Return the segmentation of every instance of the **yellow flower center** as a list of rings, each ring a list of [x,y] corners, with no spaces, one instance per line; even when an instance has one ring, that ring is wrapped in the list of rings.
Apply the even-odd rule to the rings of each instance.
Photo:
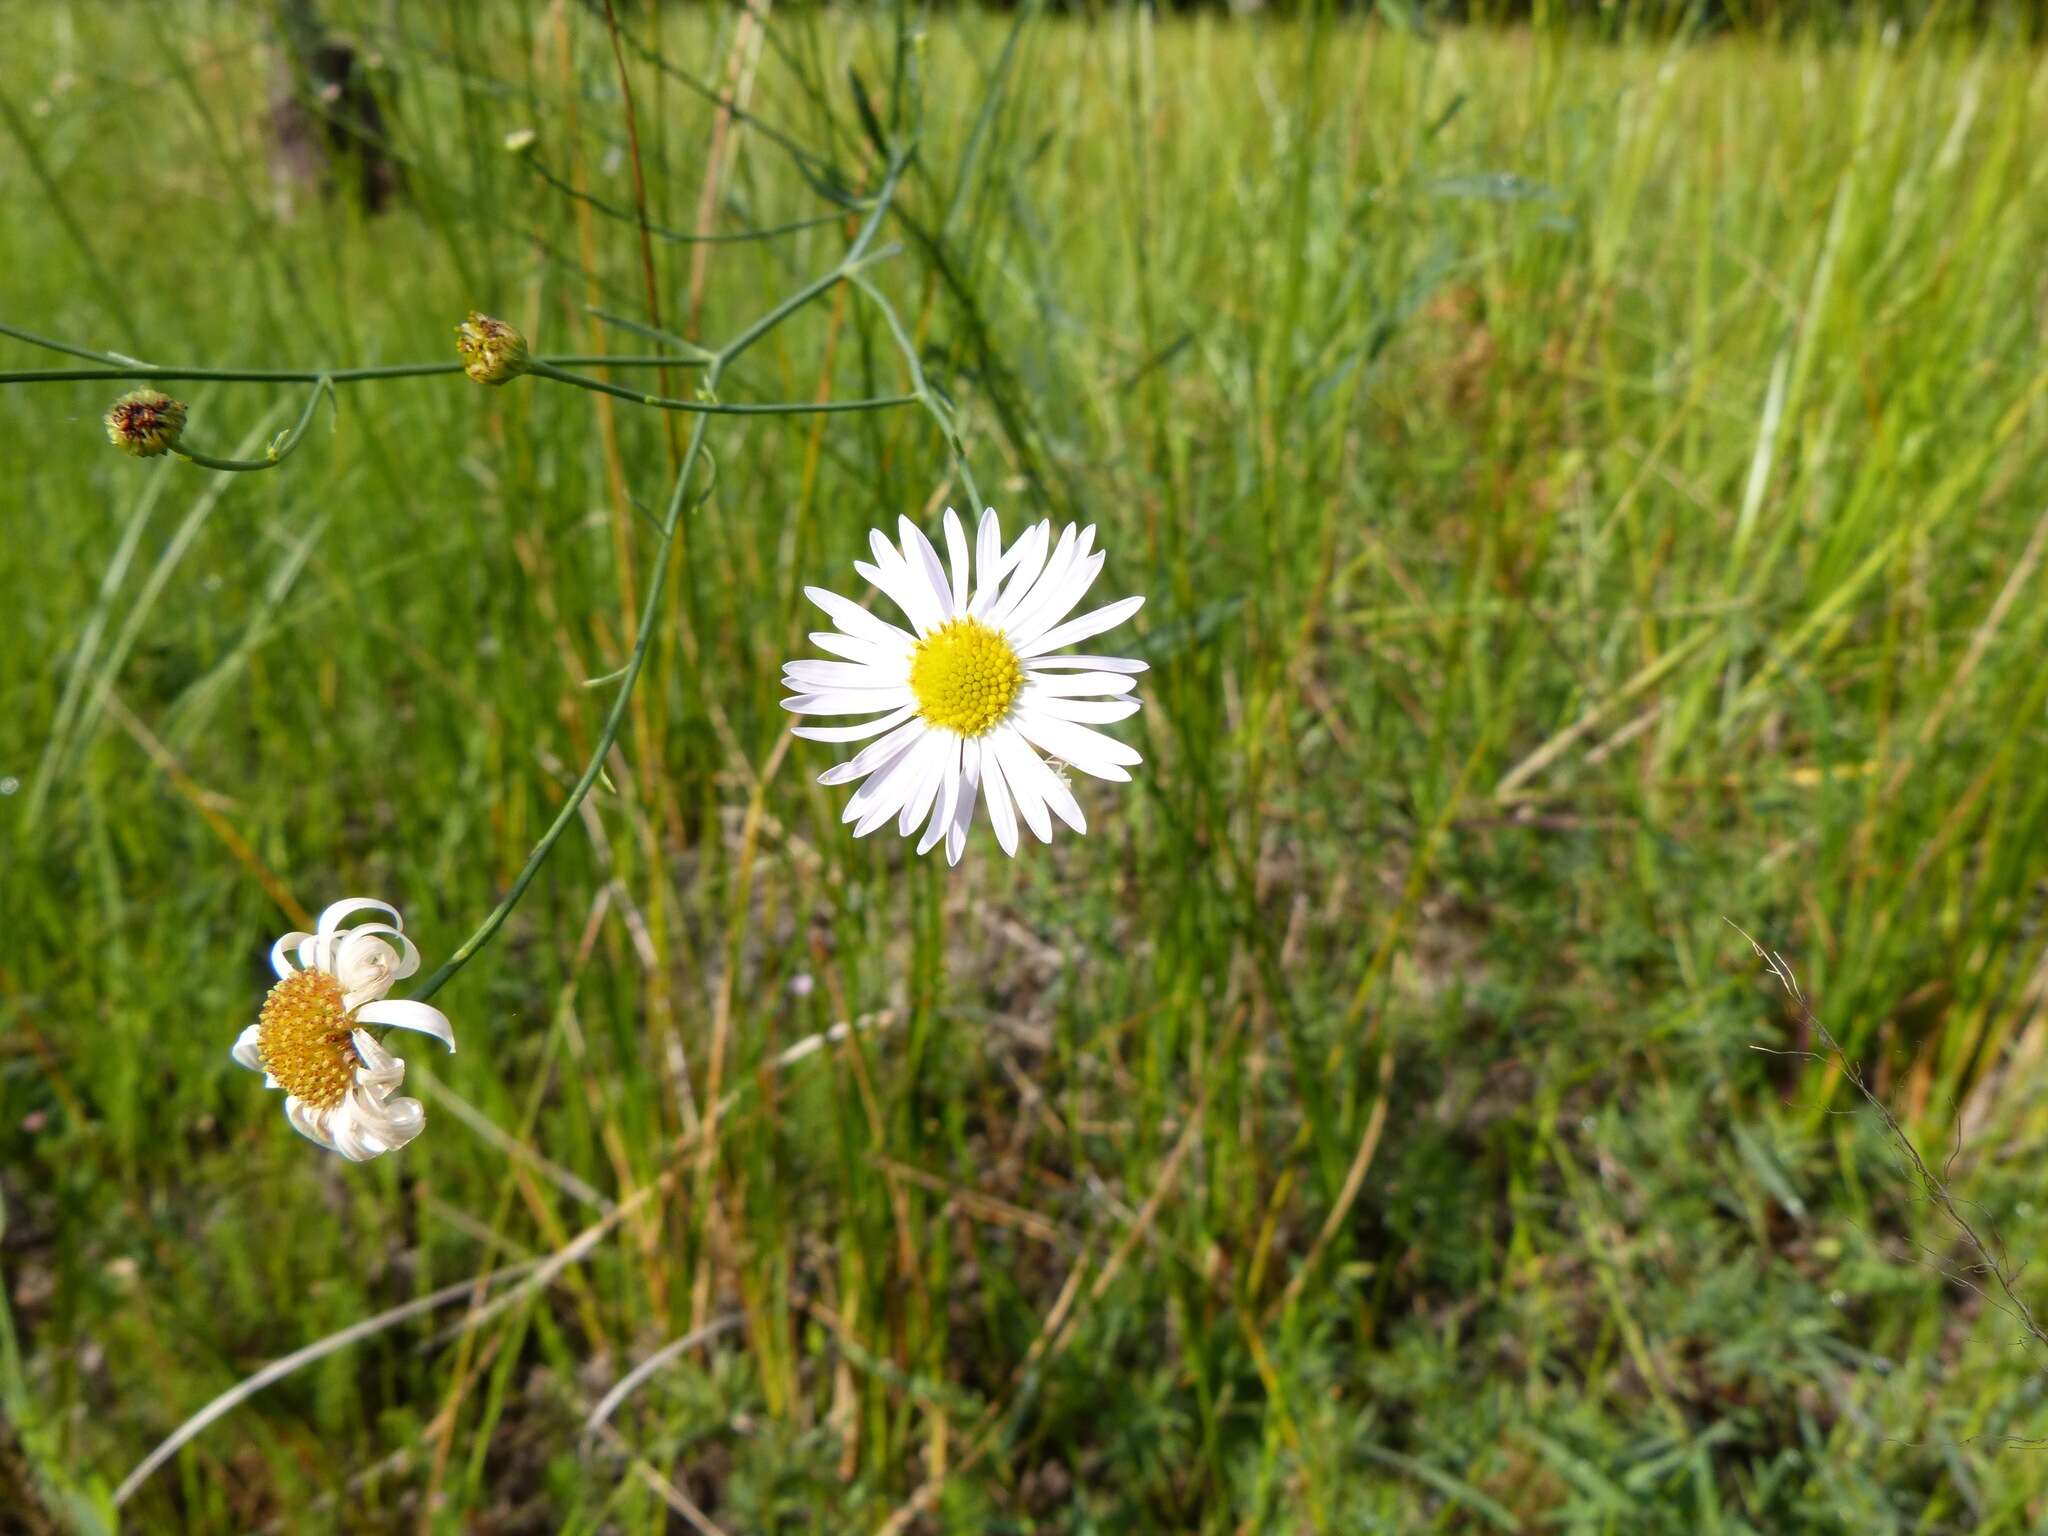
[[[911,659],[910,684],[923,719],[967,737],[980,736],[997,725],[1007,714],[1024,681],[1020,662],[1002,635],[973,618],[955,618],[919,640]]]
[[[352,1084],[360,1060],[351,1039],[353,1024],[342,1006],[344,993],[336,976],[321,970],[305,970],[280,980],[270,991],[260,1012],[257,1045],[266,1069],[286,1091],[315,1109],[327,1109],[339,1104]]]

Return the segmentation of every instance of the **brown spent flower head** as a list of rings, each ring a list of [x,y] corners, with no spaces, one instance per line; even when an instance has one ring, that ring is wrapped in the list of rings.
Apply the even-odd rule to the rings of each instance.
[[[495,318],[471,310],[466,320],[457,327],[458,351],[468,377],[479,384],[496,386],[504,384],[530,370],[527,342],[517,329]]]
[[[110,441],[124,452],[137,457],[157,457],[176,447],[186,423],[187,408],[184,403],[158,391],[144,388],[132,391],[118,398],[106,413],[104,420]]]

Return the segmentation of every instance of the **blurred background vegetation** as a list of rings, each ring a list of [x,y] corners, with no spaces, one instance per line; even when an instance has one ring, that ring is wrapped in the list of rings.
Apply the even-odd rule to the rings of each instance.
[[[788,739],[775,676],[812,626],[802,585],[846,586],[870,527],[968,502],[924,412],[715,421],[716,492],[689,518],[649,663],[602,788],[494,945],[441,994],[462,1053],[406,1052],[430,1127],[404,1152],[358,1168],[305,1143],[226,1051],[263,996],[270,939],[343,894],[395,900],[434,965],[500,896],[591,750],[644,588],[674,420],[534,380],[484,392],[453,376],[354,386],[277,473],[231,476],[113,454],[98,422],[116,384],[2,385],[0,765],[0,1527],[152,1531],[2025,1532],[2048,1518],[2042,1362],[1888,1140],[1729,921],[1783,951],[1850,1055],[2038,1295],[2048,1033],[2048,601],[2048,70],[2028,6],[1571,8],[1263,14],[619,6],[479,0],[434,7],[325,0],[323,25],[382,121],[383,209],[264,6],[0,3],[0,322],[164,363],[292,369],[442,359],[472,305],[560,352],[646,352],[646,327],[715,343],[840,259],[889,141],[917,145],[874,272],[1011,530],[1040,515],[1099,524],[1110,589],[1150,594],[1128,643],[1148,660],[1134,785],[1081,784],[1092,832],[1005,861],[984,826],[955,872],[840,828],[828,749]],[[909,372],[876,304],[838,287],[743,359],[726,399],[846,399],[902,391]],[[205,383],[190,391],[194,441],[248,455],[297,415],[299,391]],[[246,1397],[136,1486],[123,1477],[211,1398],[309,1345],[317,1356]],[[648,198],[655,318],[633,214],[635,139]],[[0,338],[0,368],[66,361]]]

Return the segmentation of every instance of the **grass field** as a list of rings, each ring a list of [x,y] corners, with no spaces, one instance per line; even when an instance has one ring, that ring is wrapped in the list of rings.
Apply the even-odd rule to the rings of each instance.
[[[958,870],[840,826],[833,749],[788,738],[776,673],[815,626],[802,586],[853,590],[868,528],[974,501],[929,411],[714,418],[624,725],[597,789],[498,936],[439,994],[462,1050],[404,1045],[428,1131],[400,1153],[352,1166],[302,1140],[227,1049],[264,997],[270,940],[342,895],[392,899],[435,966],[501,899],[594,749],[646,601],[677,450],[699,423],[537,379],[481,391],[456,375],[352,383],[275,473],[233,475],[113,453],[98,420],[120,382],[0,383],[0,791],[1,1528],[183,1532],[2025,1532],[2048,1517],[2048,1362],[1731,922],[1785,953],[1825,1021],[2035,1300],[2048,1239],[2048,454],[2048,59],[2000,38],[1861,29],[1674,43],[1306,22],[934,15],[908,40],[883,16],[621,8],[650,221],[762,241],[639,246],[626,111],[602,5],[328,6],[383,63],[408,195],[380,218],[272,184],[262,109],[276,65],[254,7],[0,4],[0,323],[165,365],[312,370],[445,359],[471,306],[511,319],[549,353],[645,352],[651,272],[663,329],[716,345],[841,261],[884,170],[849,76],[894,144],[916,146],[866,271],[957,421],[972,484],[1007,516],[1099,524],[1107,595],[1150,595],[1120,643],[1148,660],[1132,785],[1076,780],[1091,830],[1005,859],[984,821]],[[760,340],[720,383],[728,402],[890,397],[916,382],[877,298],[840,283]],[[298,417],[305,386],[193,382],[191,441],[246,458]],[[215,1394],[322,1340],[130,1488],[123,1478]],[[90,366],[0,337],[0,370]]]

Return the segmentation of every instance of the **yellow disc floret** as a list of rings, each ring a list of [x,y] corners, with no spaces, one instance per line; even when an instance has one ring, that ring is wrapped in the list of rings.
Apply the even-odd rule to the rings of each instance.
[[[920,639],[911,659],[910,683],[923,720],[966,737],[983,735],[1004,719],[1023,684],[1022,665],[1002,634],[973,618],[954,618]]]
[[[327,1109],[339,1104],[353,1083],[360,1060],[351,1039],[353,1024],[342,1006],[344,996],[338,978],[322,970],[305,970],[284,978],[271,989],[260,1012],[257,1044],[265,1068],[284,1090],[315,1109]]]

